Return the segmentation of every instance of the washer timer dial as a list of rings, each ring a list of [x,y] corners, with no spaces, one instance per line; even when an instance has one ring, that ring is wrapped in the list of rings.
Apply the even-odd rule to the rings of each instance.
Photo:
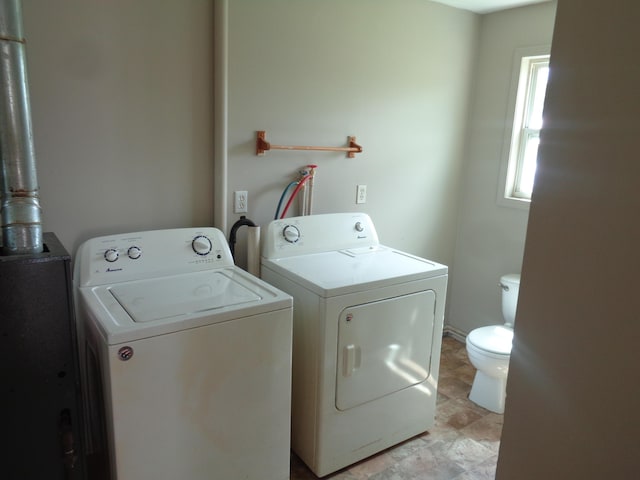
[[[300,237],[300,232],[298,228],[296,226],[292,225],[288,225],[284,227],[283,232],[283,236],[287,242],[291,243],[295,243],[299,241]]]
[[[203,235],[197,235],[192,241],[192,248],[195,253],[202,256],[206,256],[211,252],[212,248],[212,242],[207,236]]]

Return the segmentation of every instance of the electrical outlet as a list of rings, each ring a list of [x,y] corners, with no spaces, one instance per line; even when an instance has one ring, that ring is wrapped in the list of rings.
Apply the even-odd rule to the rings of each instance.
[[[248,209],[248,191],[234,191],[234,213],[247,213]]]
[[[366,203],[367,187],[366,185],[357,185],[356,202],[356,204],[362,204]]]

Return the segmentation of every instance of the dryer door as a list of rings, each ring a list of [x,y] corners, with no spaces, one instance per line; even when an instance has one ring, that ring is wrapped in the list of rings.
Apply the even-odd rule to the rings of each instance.
[[[336,385],[336,407],[340,410],[346,410],[397,391],[416,385],[427,379],[430,371],[430,358],[434,327],[435,293],[430,290],[349,307],[342,311],[339,318],[337,378]]]

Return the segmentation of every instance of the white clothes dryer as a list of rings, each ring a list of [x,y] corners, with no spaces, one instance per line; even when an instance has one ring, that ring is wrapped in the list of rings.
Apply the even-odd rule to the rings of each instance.
[[[273,221],[268,226],[264,241],[262,261],[262,279],[294,296],[292,407],[292,450],[319,476],[326,475],[430,429],[434,423],[443,320],[448,270],[446,266],[379,244],[377,233],[369,216],[360,212],[297,217]]]
[[[103,423],[112,479],[131,480],[185,479],[280,480],[289,479],[290,457],[290,406],[292,297],[236,267],[222,232],[213,228],[187,228],[133,233],[94,238],[82,244],[77,253],[74,274],[77,319],[80,332],[81,360],[91,443],[89,450],[98,450],[102,444],[100,430]]]

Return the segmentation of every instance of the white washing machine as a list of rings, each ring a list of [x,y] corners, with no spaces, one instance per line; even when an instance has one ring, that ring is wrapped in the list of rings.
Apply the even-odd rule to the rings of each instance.
[[[92,442],[90,451],[99,448],[101,423],[105,427],[112,479],[131,480],[185,479],[266,480],[289,480],[290,456],[290,422],[292,297],[234,266],[223,232],[213,228],[188,228],[106,236],[86,241],[77,252],[74,274],[77,318],[79,324],[85,395]]]
[[[438,373],[448,268],[444,265],[417,257],[380,244],[372,220],[362,212],[298,217],[274,221],[269,224],[264,241],[262,261],[262,279],[294,296],[292,422],[292,450],[319,476],[326,475],[427,430],[434,425]]]

